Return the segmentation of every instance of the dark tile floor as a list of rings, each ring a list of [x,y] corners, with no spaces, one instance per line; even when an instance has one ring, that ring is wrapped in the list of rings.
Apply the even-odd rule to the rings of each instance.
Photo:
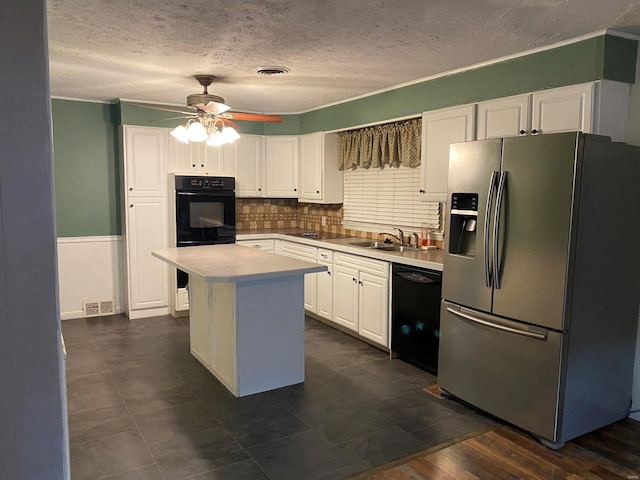
[[[436,381],[434,377],[402,361],[389,359],[387,354],[312,319],[306,319],[306,383],[239,399],[232,396],[189,352],[188,322],[167,316],[130,321],[121,315],[105,317],[62,321],[62,327],[67,349],[67,378],[72,480],[169,480],[272,479],[276,480],[341,479],[487,426],[492,421],[451,400],[441,400],[422,390]]]

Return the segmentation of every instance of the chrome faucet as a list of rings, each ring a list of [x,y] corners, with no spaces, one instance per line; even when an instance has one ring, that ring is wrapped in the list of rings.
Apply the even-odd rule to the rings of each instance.
[[[420,240],[419,236],[416,232],[412,232],[411,235],[413,237],[415,246],[416,249],[420,248]]]
[[[402,246],[403,242],[399,237],[394,234],[383,232],[381,233],[379,233],[378,236],[381,237],[385,235],[393,238],[398,241]]]
[[[398,230],[399,234],[398,237],[399,235],[401,245],[404,245],[405,243],[405,238],[403,230],[397,227],[395,227],[394,230]]]

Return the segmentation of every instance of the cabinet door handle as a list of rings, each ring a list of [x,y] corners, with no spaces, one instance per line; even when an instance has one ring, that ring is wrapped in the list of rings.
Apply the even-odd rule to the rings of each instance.
[[[132,204],[130,204],[130,208],[133,208],[134,205]]]
[[[129,191],[133,191],[133,187],[129,187]]]
[[[364,282],[360,281],[357,283],[361,286],[364,284],[362,283]]]
[[[526,134],[526,131],[525,130],[521,130],[520,129],[519,134],[522,135]]]
[[[327,273],[330,277],[331,275],[331,271],[327,271]]]
[[[539,132],[538,130],[534,129],[532,130],[532,134],[538,134]]]
[[[420,193],[422,194],[426,192],[425,191],[424,189],[420,189],[419,192]]]
[[[293,192],[297,192],[297,188],[292,189],[295,191]]]
[[[318,195],[320,193],[318,189],[316,192]]]
[[[261,191],[261,188],[258,188],[258,191]]]
[[[357,279],[356,278],[352,278],[353,282],[357,283]]]

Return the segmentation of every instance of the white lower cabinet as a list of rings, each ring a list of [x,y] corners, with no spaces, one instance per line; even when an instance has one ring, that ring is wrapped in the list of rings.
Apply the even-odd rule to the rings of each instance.
[[[246,246],[252,248],[258,249],[262,251],[269,252],[275,252],[275,239],[265,239],[263,240],[239,240],[235,242],[239,245]]]
[[[338,324],[357,332],[361,336],[384,346],[388,346],[388,293],[389,263],[334,251],[333,288],[333,321]]]
[[[317,251],[316,247],[285,241],[279,241],[275,252],[281,255],[306,261],[316,264]],[[304,285],[304,309],[313,313],[317,313],[317,273],[305,274]]]
[[[333,321],[338,324],[354,331],[358,333],[358,269],[334,263],[333,276]]]
[[[168,308],[168,266],[164,263],[151,256],[150,251],[166,247],[167,217],[167,207],[165,198],[130,198],[126,214],[126,247],[128,271],[128,288],[127,315],[131,318],[139,318],[161,313],[150,311],[151,309]]]
[[[333,260],[333,252],[325,249],[318,249],[317,263],[326,266],[328,270],[324,272],[318,272],[316,275],[316,281],[317,309],[316,314],[328,320],[332,320],[333,310]]]

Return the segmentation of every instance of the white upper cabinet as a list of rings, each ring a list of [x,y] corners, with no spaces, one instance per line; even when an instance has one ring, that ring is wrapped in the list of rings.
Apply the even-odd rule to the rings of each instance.
[[[266,152],[265,156],[266,178],[266,196],[273,198],[298,198],[298,136],[270,136],[266,138]]]
[[[531,95],[525,94],[478,103],[477,134],[477,140],[529,134],[531,129],[531,117],[530,113]]]
[[[532,134],[565,132],[570,131],[580,131],[587,133],[593,133],[592,117],[595,89],[595,84],[589,83],[537,92],[532,95],[533,102],[532,117]]]
[[[217,147],[211,147],[202,142],[192,142],[188,144],[181,142],[169,135],[169,171],[174,173],[188,175],[233,175],[231,164],[227,159],[225,146]]]
[[[300,186],[299,199],[307,201],[316,201],[322,199],[322,158],[323,154],[322,141],[322,133],[320,132],[300,136],[300,171],[299,186]]]
[[[448,177],[449,149],[451,143],[475,140],[475,105],[466,105],[423,113],[422,118],[422,153],[421,166],[422,170],[421,199],[427,201],[446,201]]]
[[[263,173],[263,144],[264,140],[262,136],[254,135],[243,135],[237,140],[228,146],[228,151],[230,162],[233,166],[234,174],[236,178],[236,197],[261,197],[265,196]]]
[[[138,196],[164,196],[166,192],[166,155],[168,136],[167,130],[151,127],[144,127],[124,126],[123,130],[124,152],[126,175],[125,184],[126,192],[129,197]]]
[[[303,202],[318,203],[341,203],[343,199],[343,172],[338,169],[337,140],[337,134],[318,132],[300,136],[300,157],[299,200]]]
[[[551,89],[537,92],[478,103],[478,121],[477,138],[481,139],[530,134],[538,134],[577,131],[610,136],[613,141],[626,141],[627,133],[630,88],[628,84],[606,80],[593,82]]]

